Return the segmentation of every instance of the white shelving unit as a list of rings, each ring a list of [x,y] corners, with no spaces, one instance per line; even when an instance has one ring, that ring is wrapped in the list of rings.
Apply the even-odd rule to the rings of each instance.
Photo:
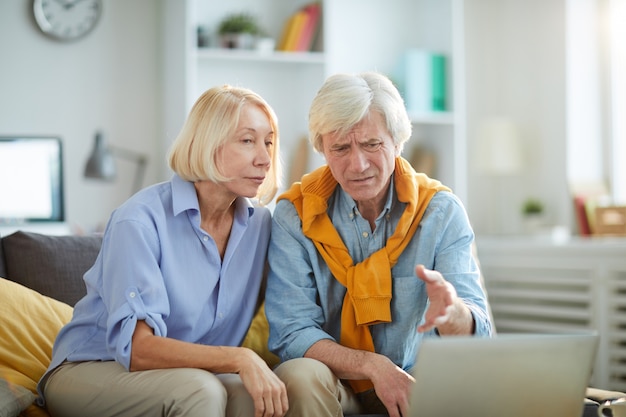
[[[465,151],[462,19],[463,13],[463,0],[395,0],[391,3],[386,0],[323,0],[322,37],[323,52],[302,53],[241,51],[217,49],[215,31],[220,20],[228,14],[243,11],[256,15],[269,36],[279,39],[285,22],[291,14],[310,0],[297,0],[286,5],[278,0],[166,0],[164,15],[166,46],[164,56],[166,72],[164,91],[166,107],[164,111],[168,139],[173,139],[196,98],[209,87],[224,83],[244,85],[260,93],[274,108],[278,115],[281,132],[283,159],[287,168],[299,139],[307,134],[307,116],[310,103],[326,76],[333,73],[377,70],[392,76],[403,52],[410,48],[424,48],[445,54],[448,58],[448,112],[411,115],[414,125],[414,138],[404,150],[408,156],[418,142],[437,153],[437,178],[450,186],[461,199],[466,200],[466,170]],[[200,24],[210,33],[210,48],[196,48],[196,30]],[[323,162],[321,157],[314,155],[309,159],[309,170]]]
[[[237,61],[244,61],[254,63],[273,63],[323,65],[325,62],[324,54],[319,52],[288,52],[276,51],[269,53],[250,50],[227,49],[219,48],[200,48],[196,50],[196,61],[200,64],[202,61],[221,60],[236,64]]]

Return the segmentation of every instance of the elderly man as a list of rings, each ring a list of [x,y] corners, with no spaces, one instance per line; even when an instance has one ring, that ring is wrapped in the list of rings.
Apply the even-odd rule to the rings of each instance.
[[[439,182],[415,171],[400,155],[404,145],[411,135],[411,124],[400,95],[389,79],[379,73],[369,72],[358,74],[336,74],[327,79],[312,102],[309,117],[310,139],[315,150],[323,154],[328,164],[304,176],[278,199],[274,213],[269,253],[270,270],[266,295],[266,312],[270,325],[270,347],[284,362],[275,370],[287,387],[290,405],[289,416],[339,416],[343,413],[376,412],[395,417],[407,415],[412,378],[411,372],[422,338],[464,334],[490,337],[492,327],[478,269],[471,252],[474,235],[462,203],[450,190]]]

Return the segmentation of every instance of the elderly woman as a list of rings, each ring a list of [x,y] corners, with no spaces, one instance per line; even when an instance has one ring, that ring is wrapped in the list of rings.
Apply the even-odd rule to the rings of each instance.
[[[226,86],[209,89],[197,100],[169,153],[169,165],[175,173],[170,181],[151,186],[137,193],[113,213],[105,230],[102,248],[94,265],[84,276],[88,294],[75,305],[73,320],[61,330],[55,343],[51,365],[39,384],[40,400],[52,416],[231,416],[283,416],[288,408],[285,386],[257,354],[240,346],[255,312],[262,281],[271,226],[271,211],[261,205],[273,200],[280,176],[277,117],[265,100],[251,90]]]

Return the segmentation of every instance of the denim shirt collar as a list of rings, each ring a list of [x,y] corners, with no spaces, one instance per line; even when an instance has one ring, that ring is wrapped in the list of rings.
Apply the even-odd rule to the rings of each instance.
[[[356,216],[360,214],[355,201],[348,193],[343,190],[341,186],[338,186],[335,195],[340,207],[347,212],[352,221]],[[398,203],[395,190],[394,175],[392,174],[389,188],[388,189],[386,201],[383,209],[376,219],[377,225],[381,219],[389,214],[396,203]]]

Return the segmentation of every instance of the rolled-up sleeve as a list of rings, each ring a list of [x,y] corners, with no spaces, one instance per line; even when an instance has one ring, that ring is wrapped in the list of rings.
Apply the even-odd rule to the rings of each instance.
[[[132,221],[121,221],[109,225],[109,230],[103,243],[102,257],[116,259],[116,262],[103,262],[103,276],[116,277],[102,281],[102,299],[109,313],[106,324],[106,335],[107,351],[121,364],[129,370],[133,334],[138,320],[145,320],[157,336],[167,336],[167,327],[164,319],[169,313],[168,296],[159,266],[159,250],[158,239],[154,232],[145,227],[140,223]],[[133,242],[130,248],[128,242]]]

